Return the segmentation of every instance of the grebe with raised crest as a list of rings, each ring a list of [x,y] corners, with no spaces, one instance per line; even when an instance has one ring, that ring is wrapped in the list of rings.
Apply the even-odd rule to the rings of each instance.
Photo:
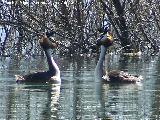
[[[118,70],[106,71],[104,72],[103,68],[103,64],[105,59],[106,51],[107,53],[107,48],[112,45],[113,41],[112,39],[112,35],[108,32],[106,32],[106,34],[101,37],[101,38],[97,40],[97,46],[101,47],[100,48],[100,52],[99,59],[97,63],[95,71],[95,77],[96,75],[97,79],[101,79],[107,82],[116,83],[136,83],[141,81],[142,77],[143,76],[133,75],[132,75],[126,72]]]
[[[45,53],[47,60],[49,69],[46,71],[42,72],[38,72],[25,75],[21,76],[22,75],[15,75],[16,81],[17,83],[30,82],[48,82],[61,83],[60,72],[58,65],[56,63],[53,58],[51,54],[51,50],[57,47],[57,43],[55,42],[51,42],[46,35],[42,35],[42,37],[39,41],[40,45],[43,49]]]

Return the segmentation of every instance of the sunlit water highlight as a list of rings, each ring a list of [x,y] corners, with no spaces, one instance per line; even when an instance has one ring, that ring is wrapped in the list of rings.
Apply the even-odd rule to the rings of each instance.
[[[114,55],[116,56],[110,56],[110,61],[106,62],[111,64],[105,65],[111,69],[120,69],[126,71],[128,71],[133,74],[139,74],[143,76],[142,82],[140,85],[130,84],[104,84],[100,82],[95,81],[94,71],[96,64],[96,59],[91,57],[85,57],[79,56],[71,58],[65,58],[57,57],[56,60],[60,68],[61,72],[62,83],[61,86],[52,84],[16,84],[14,76],[16,74],[25,74],[30,72],[34,72],[40,70],[47,70],[47,65],[43,57],[16,59],[5,58],[1,57],[0,62],[0,120],[7,120],[5,119],[14,120],[16,119],[31,120],[97,120],[110,118],[114,120],[156,120],[160,119],[159,111],[160,107],[160,81],[159,77],[160,73],[160,59],[157,57],[148,59],[144,58],[131,58],[121,57]]]

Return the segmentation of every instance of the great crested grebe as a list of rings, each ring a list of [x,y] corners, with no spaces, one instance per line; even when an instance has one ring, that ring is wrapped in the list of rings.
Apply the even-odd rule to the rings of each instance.
[[[51,49],[55,48],[57,47],[57,43],[55,41],[55,43],[50,41],[46,35],[43,35],[41,39],[40,38],[39,42],[44,51],[47,58],[48,66],[49,67],[48,71],[40,72],[33,73],[26,75],[23,76],[19,75],[15,75],[16,81],[17,83],[28,82],[48,82],[61,83],[60,75],[60,71],[51,54]]]
[[[108,32],[106,32],[106,34],[101,37],[97,41],[97,46],[100,46],[100,54],[99,59],[96,66],[95,73],[96,77],[99,79],[101,79],[107,82],[122,83],[135,83],[140,82],[140,81],[142,78],[142,76],[132,75],[126,72],[118,70],[114,70],[107,72],[109,71],[104,72],[103,67],[103,63],[105,59],[106,52],[108,47],[112,45],[113,41],[112,39],[112,35]]]

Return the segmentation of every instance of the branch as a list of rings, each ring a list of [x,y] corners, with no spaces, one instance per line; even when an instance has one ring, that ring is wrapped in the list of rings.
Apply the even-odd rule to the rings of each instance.
[[[107,15],[113,15],[114,14],[111,10],[105,3],[103,0],[99,0],[102,4],[105,11]]]

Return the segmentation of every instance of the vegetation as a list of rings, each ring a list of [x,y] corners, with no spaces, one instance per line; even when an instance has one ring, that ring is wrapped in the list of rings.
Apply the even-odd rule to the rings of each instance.
[[[59,41],[60,45],[59,50],[60,54],[86,53],[92,50],[96,40],[99,34],[98,29],[102,27],[105,22],[106,21],[110,23],[114,38],[115,42],[114,47],[116,51],[120,50],[123,52],[135,52],[142,51],[148,53],[157,53],[159,50],[160,41],[159,43],[160,35],[160,6],[159,8],[160,0],[80,0],[36,0],[38,1],[30,0],[12,0],[7,2],[3,0],[0,3],[0,55],[13,55],[18,54],[29,55],[33,55],[41,54],[38,42],[38,33],[50,31],[55,31],[54,37]]]

